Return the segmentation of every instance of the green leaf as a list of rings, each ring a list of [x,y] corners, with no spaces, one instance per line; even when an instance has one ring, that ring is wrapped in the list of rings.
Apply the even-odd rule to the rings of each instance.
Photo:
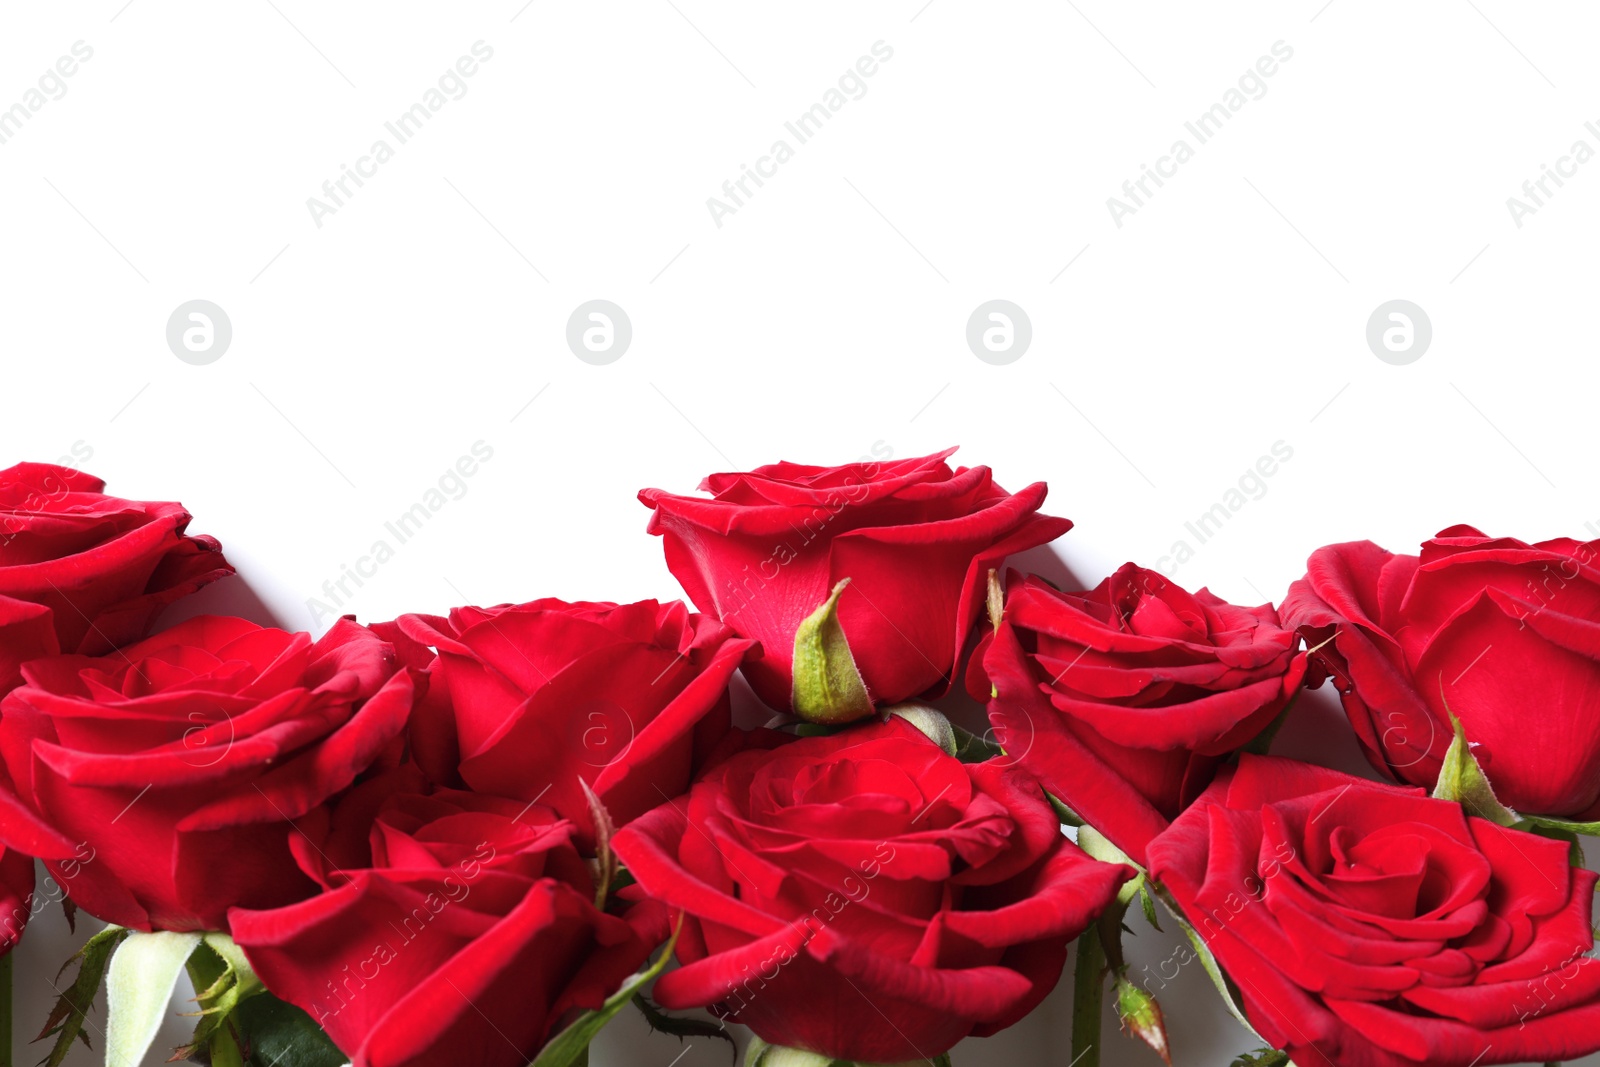
[[[261,993],[242,1002],[233,1014],[235,1027],[246,1037],[254,1063],[281,1067],[342,1067],[350,1061],[304,1011],[281,1000],[269,993]]]
[[[1288,1067],[1289,1059],[1286,1053],[1270,1048],[1265,1047],[1257,1050],[1253,1053],[1242,1054],[1231,1062],[1230,1067]]]
[[[641,991],[633,997],[632,1002],[641,1013],[652,1031],[665,1033],[679,1038],[680,1042],[689,1037],[701,1037],[726,1041],[729,1045],[731,1055],[736,1062],[738,1056],[737,1045],[724,1026],[706,1020],[674,1016],[660,1009]]]
[[[851,579],[845,577],[834,587],[828,599],[800,624],[795,636],[792,668],[793,678],[791,701],[795,715],[809,722],[838,723],[861,719],[873,714],[873,705],[836,614],[837,603]]]
[[[908,701],[884,709],[886,715],[904,719],[937,744],[949,755],[957,756],[958,740],[955,728],[941,712],[925,704]]]
[[[62,992],[35,1041],[54,1035],[56,1040],[50,1052],[41,1063],[41,1067],[59,1067],[71,1049],[74,1040],[82,1040],[86,1047],[92,1047],[82,1028],[104,975],[107,963],[112,953],[130,931],[112,924],[95,935],[58,971],[57,978],[76,960],[80,965],[73,984]]]
[[[1159,924],[1154,898],[1151,892],[1148,878],[1141,878],[1139,888],[1139,895],[1142,910],[1146,920],[1157,932],[1163,932]]]
[[[141,1064],[168,1010],[174,987],[190,956],[201,942],[201,933],[149,932],[129,932],[112,956],[106,978],[108,1019],[106,1037],[106,1061],[110,1064]]]
[[[1433,797],[1459,802],[1471,814],[1507,827],[1513,826],[1519,819],[1518,815],[1498,801],[1487,779],[1472,752],[1461,722],[1452,714],[1450,718],[1454,731],[1454,737],[1444,758]]]
[[[600,1009],[587,1011],[549,1042],[528,1067],[571,1067],[582,1062],[592,1041],[602,1028],[649,983],[663,971],[672,957],[682,926],[682,919],[655,962],[626,981],[620,989],[606,1000]]]

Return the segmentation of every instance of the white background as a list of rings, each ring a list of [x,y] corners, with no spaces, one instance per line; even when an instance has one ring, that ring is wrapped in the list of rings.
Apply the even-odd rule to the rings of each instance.
[[[698,0],[313,5],[302,0],[98,0],[0,9],[0,109],[17,102],[79,40],[94,56],[0,148],[3,462],[82,454],[120,496],[183,500],[243,576],[202,602],[320,631],[308,605],[480,440],[494,455],[416,537],[337,607],[367,619],[547,595],[622,600],[678,595],[633,494],[644,485],[690,491],[703,474],[776,460],[842,463],[883,447],[904,458],[954,444],[1011,488],[1048,479],[1051,510],[1079,523],[1054,550],[1086,585],[1128,558],[1155,565],[1181,538],[1196,551],[1172,576],[1243,602],[1277,601],[1316,545],[1367,536],[1398,551],[1457,521],[1526,538],[1597,535],[1593,451],[1595,237],[1600,161],[1587,165],[1517,227],[1505,201],[1560,158],[1600,115],[1599,14],[1577,3],[1295,1],[1220,5],[967,2],[747,5]],[[494,57],[319,228],[305,203],[376,140],[480,39]],[[1178,1064],[1223,1064],[1250,1045],[1194,967],[1164,996]],[[1065,988],[1010,1034],[957,1049],[956,1064],[1065,1063],[1070,999]],[[1010,366],[981,363],[964,341],[968,315],[994,297],[1015,301],[1032,318],[1032,346]],[[594,297],[626,308],[634,340],[613,365],[586,365],[565,346],[567,316]],[[165,344],[167,316],[196,297],[226,309],[232,347],[207,367],[181,363]],[[1409,366],[1382,363],[1365,342],[1368,315],[1396,297],[1426,309],[1433,344]],[[20,1031],[43,1020],[49,976],[74,944],[55,918],[40,923],[19,953]],[[1280,440],[1294,456],[1203,546],[1185,529]],[[880,40],[894,54],[806,145],[784,130]],[[1184,131],[1281,40],[1293,55],[1207,144]],[[1196,154],[1119,228],[1105,202],[1182,137]],[[782,137],[795,155],[718,228],[705,203]],[[1360,766],[1323,693],[1284,750]],[[628,1020],[601,1040],[598,1065],[670,1063],[681,1048]],[[1135,963],[1164,958],[1174,941],[1138,923]],[[1154,1065],[1108,1024],[1105,1062]],[[727,1063],[724,1048],[696,1043],[681,1067]]]

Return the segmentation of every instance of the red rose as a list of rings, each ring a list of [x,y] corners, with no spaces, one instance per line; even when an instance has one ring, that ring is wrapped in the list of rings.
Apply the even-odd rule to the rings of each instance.
[[[1280,625],[1271,604],[1248,608],[1227,603],[1204,589],[1192,595],[1161,575],[1129,563],[1089,592],[1062,593],[1035,577],[1011,585],[1002,625],[972,662],[968,683],[973,698],[987,701],[996,737],[1011,758],[1128,854],[1141,861],[1147,842],[1206,788],[1222,759],[1266,729],[1298,693],[1307,668],[1298,635]]]
[[[10,848],[41,857],[75,902],[99,918],[138,929],[223,930],[228,906],[278,906],[302,898],[315,888],[294,866],[289,853],[290,824],[345,787],[397,742],[412,706],[414,684],[407,672],[396,673],[393,648],[368,630],[342,619],[320,640],[231,618],[201,616],[105,657],[63,656],[30,662],[22,669],[27,682],[0,703],[0,753],[16,793],[0,792],[0,839]]]
[[[718,1015],[747,1025],[766,1041],[846,1060],[891,1063],[937,1056],[970,1034],[991,1034],[1019,1020],[1053,989],[1066,959],[1068,943],[1100,914],[1132,870],[1091,860],[1061,834],[1057,818],[1035,783],[993,763],[963,765],[898,717],[821,736],[743,752],[714,767],[688,794],[635,821],[616,836],[614,847],[646,894],[688,914],[676,951],[682,967],[659,978],[653,995],[666,1008],[712,1007]]]
[[[596,910],[591,875],[572,842],[574,827],[543,806],[477,793],[428,788],[417,768],[409,765],[353,789],[329,817],[323,808],[300,824],[305,836],[292,839],[296,861],[323,893],[278,910],[234,910],[230,915],[233,935],[270,991],[307,1011],[358,1067],[524,1067],[572,1009],[597,1009],[668,934],[666,910],[647,902],[619,917]]]
[[[667,565],[696,605],[762,645],[762,655],[744,668],[756,692],[773,708],[790,709],[795,633],[842,579],[850,580],[836,611],[871,700],[886,705],[948,685],[985,593],[987,572],[1009,555],[1047,543],[1071,528],[1071,521],[1037,514],[1047,492],[1042,482],[1010,495],[994,483],[988,467],[950,469],[944,461],[952,449],[931,456],[894,462],[865,462],[827,468],[781,462],[746,473],[711,475],[700,484],[714,499],[680,496],[653,489],[641,491],[640,500],[655,509],[648,531],[663,536]]]
[[[729,729],[728,681],[751,644],[709,617],[692,613],[680,602],[570,603],[550,598],[519,605],[454,609],[448,619],[406,614],[392,625],[406,637],[401,653],[414,663],[423,647],[437,649],[427,699],[420,707],[411,733],[416,760],[440,784],[464,781],[474,789],[544,803],[578,825],[586,842],[592,827],[580,777],[591,786],[619,825],[687,788],[695,764]]]
[[[1594,621],[1600,614],[1600,543],[1558,539],[1530,545],[1510,538],[1489,538],[1469,526],[1455,526],[1422,545],[1420,557],[1392,554],[1369,542],[1330,545],[1312,553],[1305,578],[1293,584],[1282,607],[1286,625],[1300,628],[1311,645],[1327,643],[1314,655],[1339,687],[1347,714],[1372,765],[1399,780],[1432,788],[1454,731],[1448,716],[1457,716],[1500,800],[1515,809],[1588,821],[1600,818],[1600,634]]]
[[[104,495],[102,480],[71,469],[45,464],[22,463],[0,473],[0,695],[20,682],[18,667],[27,660],[65,651],[97,656],[146,635],[157,614],[169,604],[208,583],[233,573],[214,538],[184,535],[190,516],[180,504],[135,502]]]
[[[1166,886],[1238,988],[1254,1029],[1298,1064],[1453,1067],[1572,1059],[1600,1050],[1600,959],[1593,959],[1592,900],[1597,874],[1568,864],[1568,844],[1467,816],[1459,803],[1431,799],[1418,789],[1375,783],[1289,760],[1246,755],[1149,846],[1151,874]]]

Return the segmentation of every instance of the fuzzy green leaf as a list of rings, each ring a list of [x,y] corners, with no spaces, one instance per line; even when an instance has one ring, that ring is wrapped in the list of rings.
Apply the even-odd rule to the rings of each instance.
[[[75,961],[80,965],[72,986],[62,991],[36,1041],[55,1035],[56,1040],[49,1053],[41,1062],[41,1067],[59,1067],[71,1049],[74,1040],[82,1040],[86,1047],[91,1047],[88,1037],[83,1033],[83,1025],[104,976],[108,961],[116,948],[130,932],[124,928],[112,924],[95,935],[58,971],[57,978]]]

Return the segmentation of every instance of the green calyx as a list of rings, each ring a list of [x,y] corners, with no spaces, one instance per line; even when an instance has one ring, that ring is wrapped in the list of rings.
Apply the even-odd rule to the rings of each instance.
[[[914,726],[949,755],[958,757],[960,746],[956,730],[942,712],[929,706],[915,702],[904,702],[884,709],[885,717],[900,718]]]
[[[1433,794],[1434,798],[1450,800],[1460,803],[1468,813],[1507,827],[1515,825],[1520,819],[1517,814],[1499,802],[1487,778],[1472,752],[1461,721],[1452,714],[1450,718],[1454,732],[1454,737],[1445,755]]]
[[[829,724],[847,723],[873,715],[873,703],[858,669],[836,612],[838,601],[851,580],[846,577],[835,586],[826,600],[800,624],[795,636],[792,667],[791,705],[795,714],[806,722]]]

